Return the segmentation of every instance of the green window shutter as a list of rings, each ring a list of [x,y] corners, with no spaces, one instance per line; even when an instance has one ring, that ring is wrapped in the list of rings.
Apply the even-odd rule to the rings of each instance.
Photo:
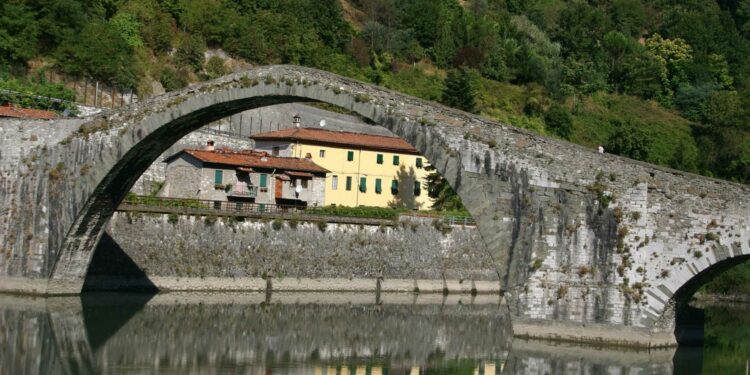
[[[398,155],[394,155],[393,158],[393,165],[398,165],[400,164],[400,160]]]
[[[382,180],[378,178],[378,179],[375,180],[375,191],[378,195],[379,194],[382,192]]]
[[[352,187],[352,178],[351,176],[347,176],[346,179],[346,191],[351,191]]]
[[[259,184],[261,188],[266,188],[267,186],[267,174],[260,174],[260,180]]]
[[[353,161],[354,159],[354,151],[348,151],[347,154],[347,160],[349,161]]]
[[[393,195],[397,195],[399,190],[398,189],[398,180],[392,180],[391,189],[391,191]]]
[[[421,185],[419,181],[415,181],[414,184],[414,195],[416,196],[420,196],[421,192]]]
[[[366,177],[361,177],[360,180],[359,188],[360,192],[366,193]]]
[[[377,154],[377,164],[383,164],[383,154]]]
[[[416,166],[417,168],[421,168],[423,167],[422,158],[416,158]]]
[[[215,170],[215,184],[218,185],[223,184],[223,171],[221,170]]]

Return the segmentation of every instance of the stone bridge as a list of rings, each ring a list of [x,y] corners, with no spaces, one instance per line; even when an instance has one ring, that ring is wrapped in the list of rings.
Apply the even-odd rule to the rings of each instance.
[[[44,294],[79,294],[94,250],[112,213],[137,179],[164,150],[186,134],[210,122],[252,108],[290,102],[324,102],[350,110],[395,133],[414,145],[449,180],[475,219],[487,250],[497,275],[496,281],[510,306],[516,335],[660,346],[675,344],[675,316],[691,293],[713,274],[750,256],[750,188],[604,154],[408,96],[318,70],[289,66],[268,66],[219,78],[78,123],[63,121],[31,126],[3,125],[3,149],[0,155],[0,226],[0,290]]]

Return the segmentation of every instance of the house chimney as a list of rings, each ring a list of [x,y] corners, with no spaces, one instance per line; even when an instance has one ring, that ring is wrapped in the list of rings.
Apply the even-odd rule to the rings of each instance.
[[[295,114],[295,116],[293,118],[293,123],[298,129],[300,126],[301,120],[301,116],[299,114]]]
[[[214,141],[212,140],[208,140],[205,149],[207,151],[214,151],[215,149],[214,145]]]

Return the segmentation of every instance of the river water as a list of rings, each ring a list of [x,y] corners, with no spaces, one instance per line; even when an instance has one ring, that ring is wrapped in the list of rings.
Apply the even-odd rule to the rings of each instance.
[[[125,294],[87,294],[81,297],[38,298],[0,295],[0,374],[220,374],[311,374],[315,375],[472,374],[745,374],[750,356],[750,307],[705,307],[703,311],[705,344],[699,347],[646,351],[594,347],[513,339],[507,312],[495,296],[465,296],[325,294],[166,294],[153,295]]]

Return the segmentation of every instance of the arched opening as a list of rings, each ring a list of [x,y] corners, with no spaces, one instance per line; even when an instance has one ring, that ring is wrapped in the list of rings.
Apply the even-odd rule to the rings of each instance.
[[[731,292],[728,285],[740,280],[729,280],[724,277],[728,274],[747,267],[750,255],[736,255],[722,260],[707,267],[685,282],[676,292],[673,297],[674,304],[675,334],[679,347],[674,357],[675,373],[688,373],[715,372],[719,369],[724,369],[717,372],[730,372],[739,371],[746,364],[718,363],[719,352],[729,360],[746,354],[740,347],[745,345],[742,332],[742,318],[746,315],[747,307],[731,303],[732,299],[738,296],[728,296],[723,303],[721,297],[711,293]],[[737,329],[741,334],[734,334]]]
[[[118,161],[95,191],[91,202],[87,203],[84,214],[76,223],[87,223],[81,236],[72,240],[85,240],[74,244],[79,248],[89,246],[83,241],[91,241],[93,232],[98,229],[101,233],[118,204],[145,170],[173,144],[188,133],[222,117],[230,116],[249,109],[269,106],[275,104],[297,102],[310,102],[298,97],[274,96],[219,103],[187,114],[167,122],[139,141]],[[423,225],[445,233],[450,232],[450,225],[437,224],[432,219]],[[412,133],[410,143],[418,147],[421,142],[423,150],[428,143],[422,136]],[[451,278],[462,281],[464,277],[453,277],[449,275],[442,275],[442,284],[435,288],[439,290],[445,289]],[[386,117],[384,125],[398,134],[397,122]],[[392,184],[388,181],[380,186],[383,191],[406,185],[402,183]],[[467,291],[477,288],[472,279],[457,288]],[[402,222],[398,225],[417,233],[416,224]],[[113,238],[104,233],[103,242],[113,246]],[[147,290],[155,290],[155,285],[141,284],[140,287]],[[399,288],[412,290],[421,288],[413,284]],[[377,187],[376,180],[368,181],[373,192]],[[368,119],[374,124],[378,116],[369,115]],[[494,273],[491,260],[487,262],[488,270]],[[444,169],[448,162],[440,166],[435,166],[436,170]],[[383,275],[371,273],[376,278],[383,279]],[[388,163],[395,163],[398,157],[394,156]],[[402,178],[409,179],[414,177],[398,175]],[[416,187],[412,187],[412,192],[417,191]],[[429,156],[425,155],[425,165]],[[252,276],[261,276],[256,272]],[[491,284],[497,285],[496,279]],[[102,255],[97,251],[96,257]],[[397,195],[393,193],[395,202]],[[403,201],[397,203],[406,205]],[[69,244],[72,238],[67,238]],[[343,179],[339,184],[344,185]],[[434,278],[439,280],[441,275]],[[479,282],[489,280],[475,280]],[[403,132],[399,135],[404,138]],[[410,173],[405,171],[405,175]]]

